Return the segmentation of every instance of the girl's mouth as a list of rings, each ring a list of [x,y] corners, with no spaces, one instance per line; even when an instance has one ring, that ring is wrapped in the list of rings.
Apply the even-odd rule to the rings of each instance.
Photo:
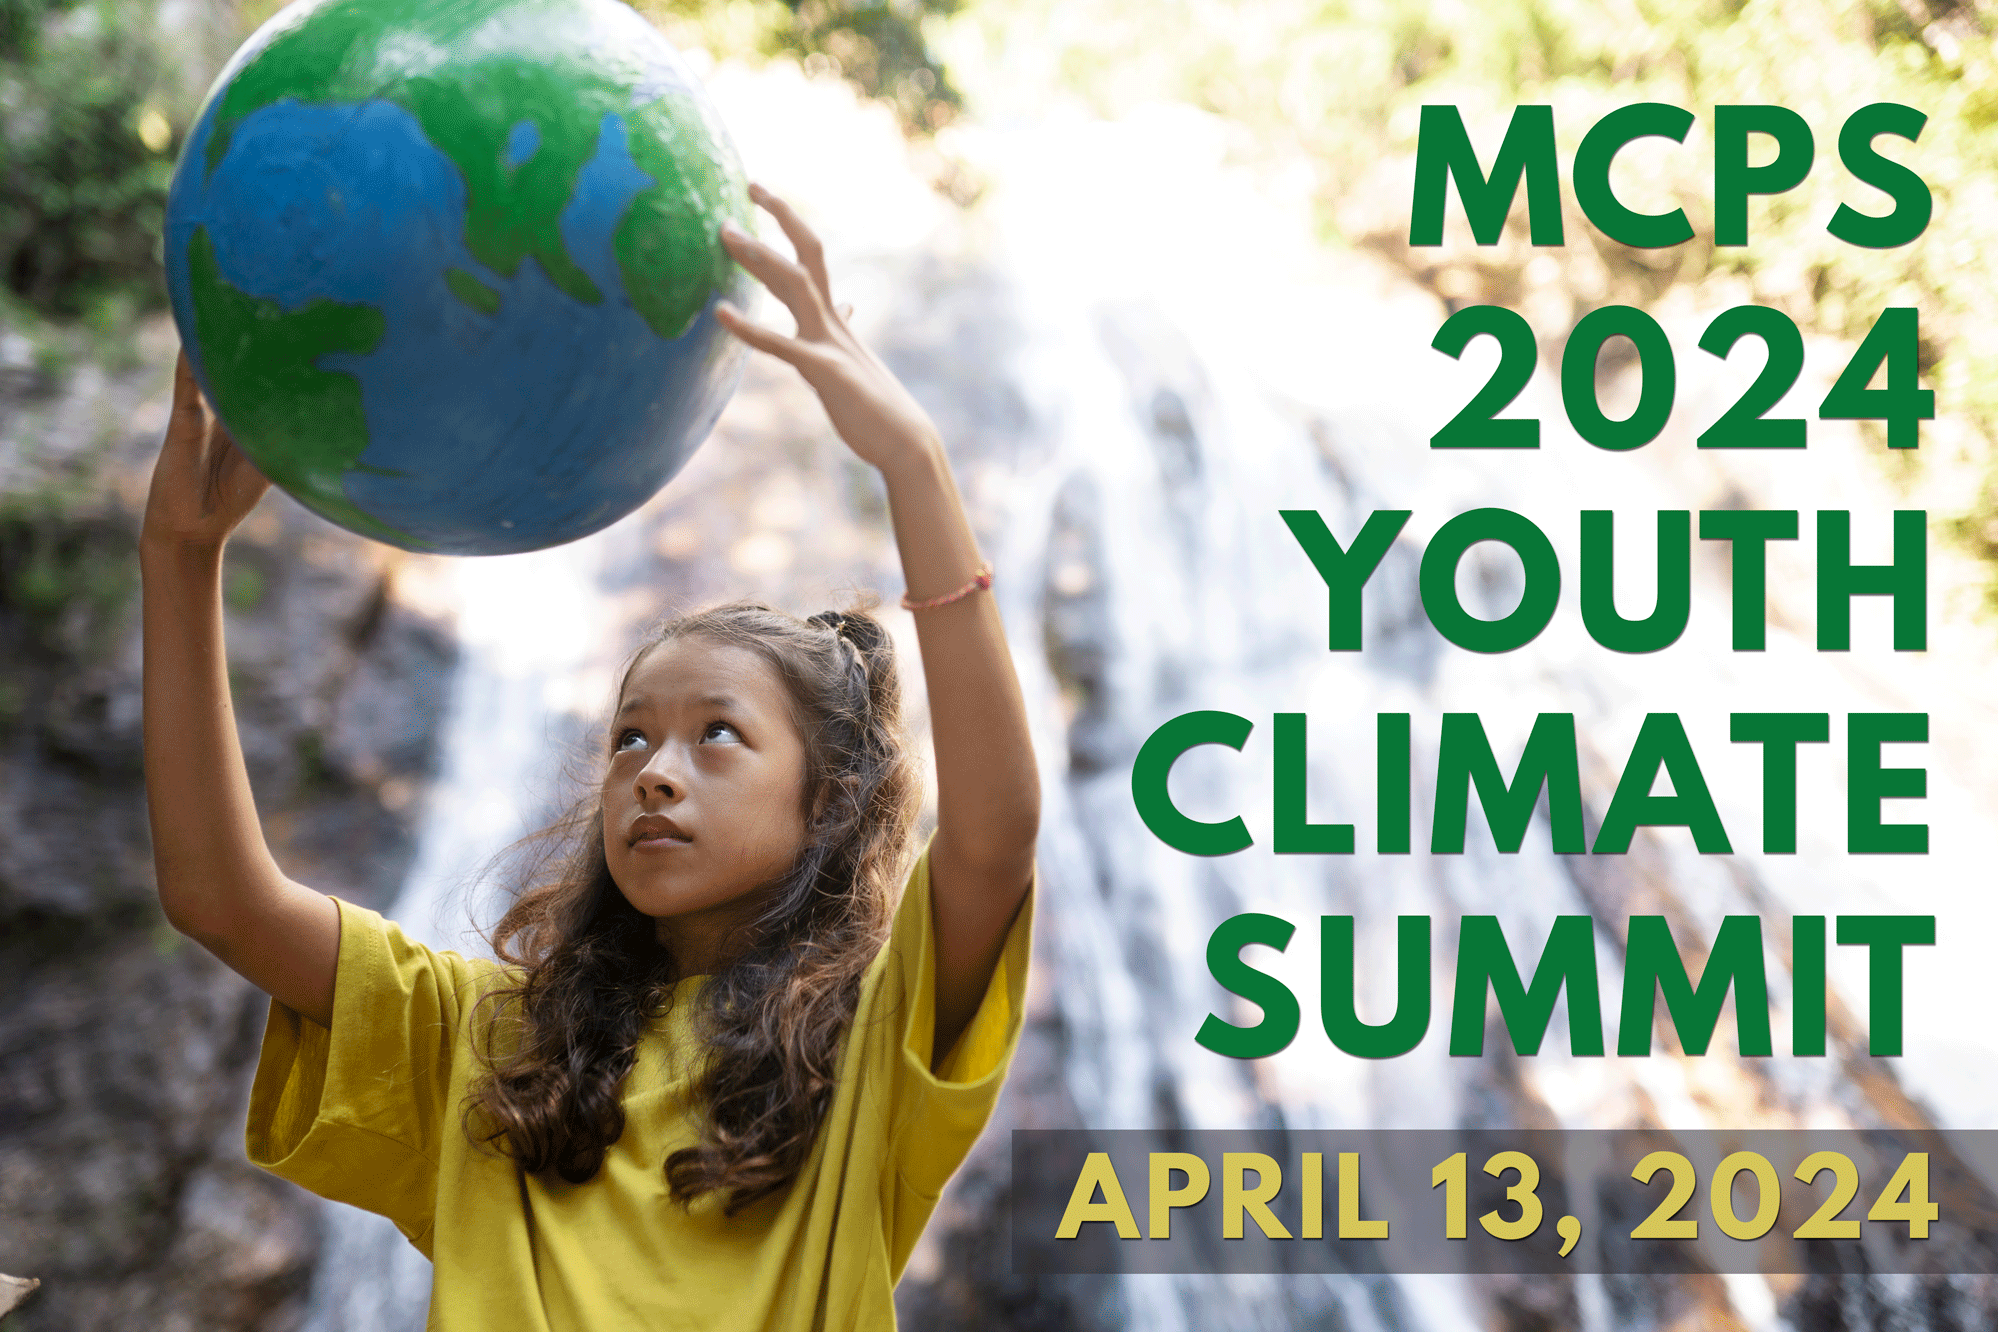
[[[693,838],[670,819],[655,815],[640,818],[633,824],[628,841],[634,849],[661,850],[690,844]]]

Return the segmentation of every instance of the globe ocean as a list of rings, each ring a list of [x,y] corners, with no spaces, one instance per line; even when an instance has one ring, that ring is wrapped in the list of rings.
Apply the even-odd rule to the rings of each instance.
[[[306,0],[279,13],[248,42],[219,77],[191,131],[170,190],[165,236],[168,287],[183,341],[214,407],[257,467],[313,511],[351,530],[412,550],[486,555],[544,548],[597,531],[638,507],[674,475],[709,431],[739,379],[746,351],[712,316],[717,298],[744,299],[747,284],[716,238],[722,220],[748,221],[746,186],[731,144],[696,79],[657,30],[618,0]]]

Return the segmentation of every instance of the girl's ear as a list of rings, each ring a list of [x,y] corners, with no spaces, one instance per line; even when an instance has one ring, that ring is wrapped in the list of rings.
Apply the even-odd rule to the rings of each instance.
[[[837,793],[837,779],[821,783],[812,802],[808,823],[811,828],[820,827]]]
[[[821,786],[813,803],[810,821],[811,826],[818,827],[833,814],[837,805],[847,806],[841,813],[850,816],[858,800],[860,780],[856,774],[847,773],[831,778]]]

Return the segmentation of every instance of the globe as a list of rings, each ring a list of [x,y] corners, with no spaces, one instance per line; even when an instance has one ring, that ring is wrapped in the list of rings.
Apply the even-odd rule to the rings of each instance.
[[[512,553],[560,544],[602,529],[644,503],[678,471],[711,428],[739,380],[747,350],[714,319],[715,301],[744,298],[746,279],[718,242],[721,221],[748,222],[747,186],[730,141],[698,82],[666,39],[620,0],[307,0],[281,11],[252,37],[218,77],[189,135],[169,192],[163,245],[172,310],[197,377],[224,424],[259,470],[309,508],[338,525],[405,549],[463,555]]]

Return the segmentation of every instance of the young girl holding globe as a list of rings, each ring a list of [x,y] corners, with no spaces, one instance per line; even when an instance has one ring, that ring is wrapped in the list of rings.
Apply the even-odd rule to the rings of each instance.
[[[786,337],[721,306],[729,331],[801,370],[848,446],[883,473],[925,667],[937,763],[938,830],[894,895],[910,847],[916,785],[900,735],[896,673],[886,633],[866,614],[829,612],[805,620],[740,603],[668,622],[631,660],[605,741],[601,790],[565,825],[572,854],[518,896],[494,930],[499,963],[430,950],[375,913],[287,880],[264,843],[231,719],[219,589],[222,544],[266,488],[207,411],[184,361],[144,523],[145,751],[159,890],[169,920],[272,996],[246,1135],[251,1159],[315,1192],[387,1215],[436,1266],[429,1327],[466,1329],[843,1328],[892,1325],[892,1289],[941,1189],[988,1117],[1021,1027],[1038,791],[1023,706],[982,565],[933,425],[833,307],[820,244],[788,205],[753,189],[790,238],[796,259],[726,227],[729,252],[791,309],[798,332]]]

